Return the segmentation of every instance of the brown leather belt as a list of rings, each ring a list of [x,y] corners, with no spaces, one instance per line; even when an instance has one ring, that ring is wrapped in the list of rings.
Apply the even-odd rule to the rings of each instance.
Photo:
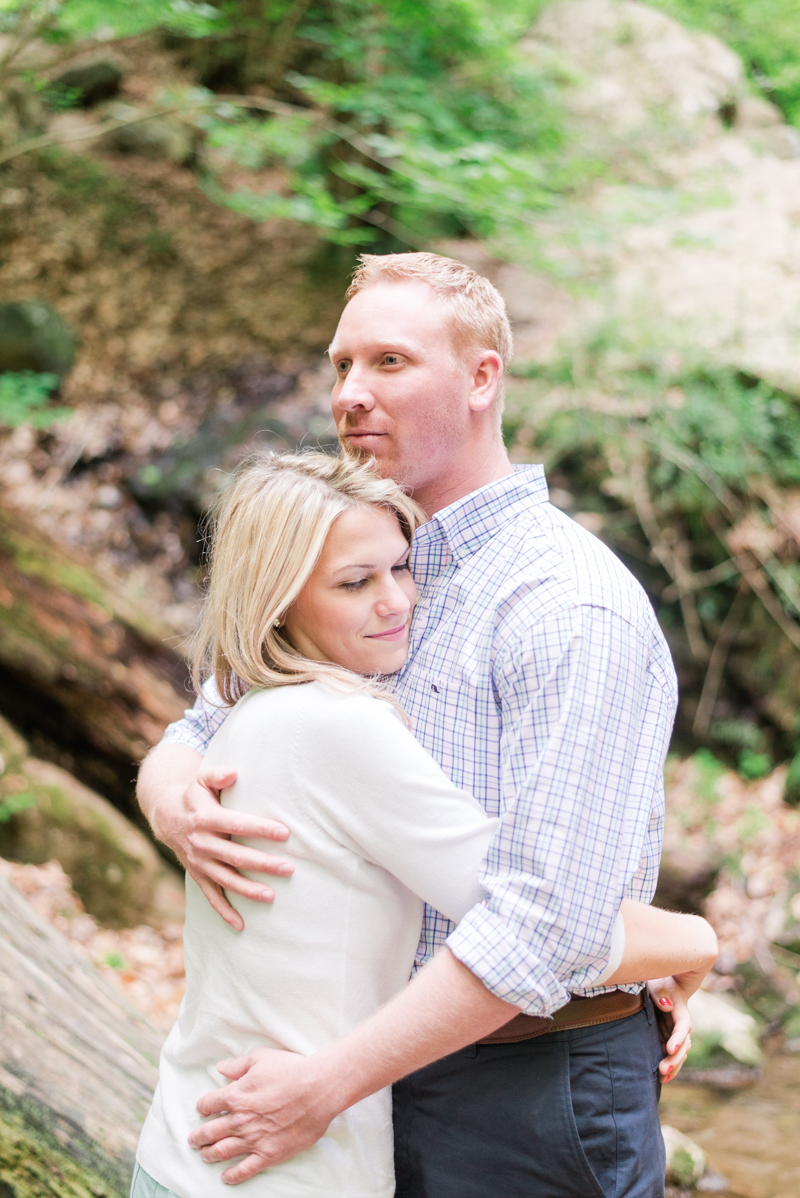
[[[642,1010],[644,1006],[644,990],[638,994],[631,994],[618,989],[611,992],[591,997],[572,996],[567,1004],[555,1012],[552,1018],[519,1014],[488,1036],[477,1042],[481,1045],[502,1044],[523,1041],[551,1032],[602,1024],[630,1016]]]

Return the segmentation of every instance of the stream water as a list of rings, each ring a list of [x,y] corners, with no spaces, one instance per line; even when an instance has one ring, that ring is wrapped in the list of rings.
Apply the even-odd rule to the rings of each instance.
[[[800,1054],[775,1054],[767,1057],[759,1080],[747,1089],[731,1094],[707,1087],[675,1082],[665,1087],[662,1093],[661,1118],[690,1136],[705,1150],[712,1169],[728,1181],[728,1189],[719,1192],[726,1198],[800,1198]]]

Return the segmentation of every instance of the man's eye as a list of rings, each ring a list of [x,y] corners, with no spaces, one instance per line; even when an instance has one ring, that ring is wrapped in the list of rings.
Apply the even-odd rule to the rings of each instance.
[[[384,364],[390,366],[400,364],[401,360],[400,355],[388,354],[384,358]]]
[[[337,363],[337,370],[340,375],[348,372],[350,368],[351,363],[347,361],[342,361]]]
[[[361,579],[341,584],[342,588],[349,591],[355,591],[364,587],[368,581],[365,577]]]

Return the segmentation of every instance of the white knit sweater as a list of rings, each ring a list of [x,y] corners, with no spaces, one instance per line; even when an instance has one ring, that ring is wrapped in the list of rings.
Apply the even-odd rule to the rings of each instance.
[[[186,1140],[200,1121],[194,1105],[207,1090],[226,1083],[214,1065],[261,1044],[308,1055],[346,1034],[407,984],[420,933],[423,899],[456,921],[481,899],[478,868],[498,821],[488,818],[475,799],[454,787],[385,701],[368,696],[339,694],[317,683],[250,693],[240,701],[212,741],[205,761],[238,769],[238,781],[223,797],[224,806],[285,821],[292,833],[285,850],[297,867],[292,878],[270,880],[277,893],[272,906],[229,896],[245,919],[245,931],[237,934],[210,907],[195,884],[187,878],[186,954],[187,992],[176,1023],[162,1051],[159,1083],[136,1156],[145,1171],[182,1198],[230,1198],[232,1190],[220,1180],[225,1164],[208,1165]],[[318,1145],[236,1187],[242,1198],[390,1198],[394,1193],[390,1093],[386,1089],[339,1115]]]

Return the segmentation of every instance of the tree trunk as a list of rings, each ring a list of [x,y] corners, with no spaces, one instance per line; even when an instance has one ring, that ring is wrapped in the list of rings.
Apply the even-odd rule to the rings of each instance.
[[[138,1135],[157,1079],[159,1035],[56,930],[49,926],[0,874],[0,1196],[13,1198],[124,1198],[128,1191]]]
[[[131,799],[135,765],[159,739],[166,724],[179,716],[189,700],[186,663],[167,645],[168,631],[136,609],[76,555],[53,543],[20,513],[0,507],[0,710],[31,739],[33,753],[56,761],[134,815]]]

